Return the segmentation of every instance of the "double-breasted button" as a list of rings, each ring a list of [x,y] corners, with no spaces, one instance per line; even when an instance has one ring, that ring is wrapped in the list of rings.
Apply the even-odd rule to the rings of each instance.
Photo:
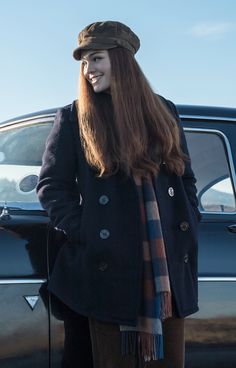
[[[107,270],[108,266],[109,265],[105,262],[101,262],[100,264],[99,262],[98,269],[99,271],[103,272]]]
[[[99,203],[102,205],[106,205],[109,201],[109,197],[106,195],[101,195],[99,198]]]
[[[189,223],[185,221],[181,222],[179,226],[181,231],[185,231],[184,232],[188,230],[189,228]]]
[[[173,187],[169,187],[168,189],[168,193],[170,197],[173,197],[174,195],[174,191]]]
[[[100,232],[100,238],[103,239],[107,239],[110,235],[110,234],[109,230],[105,229],[102,229]]]
[[[189,254],[185,254],[183,259],[184,261],[184,263],[188,263],[189,258],[188,255]]]

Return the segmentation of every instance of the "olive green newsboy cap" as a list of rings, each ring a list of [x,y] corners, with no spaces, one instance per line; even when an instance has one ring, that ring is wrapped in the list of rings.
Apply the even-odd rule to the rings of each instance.
[[[129,50],[134,54],[136,53],[140,46],[140,42],[139,39],[131,29],[127,26],[119,22],[115,21],[107,21],[103,22],[96,22],[89,25],[82,30],[79,34],[78,39],[78,43],[79,47],[75,49],[73,53],[73,57],[77,60],[81,60],[81,51],[90,49],[93,50],[105,49],[109,49],[117,47],[123,47]]]

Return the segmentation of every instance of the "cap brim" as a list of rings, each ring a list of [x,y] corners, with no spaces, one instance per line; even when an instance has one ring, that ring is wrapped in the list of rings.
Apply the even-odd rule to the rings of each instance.
[[[83,50],[105,50],[114,48],[118,46],[118,45],[105,44],[91,43],[89,44],[80,46],[74,50],[73,55],[74,59],[77,60],[81,60],[81,54]]]

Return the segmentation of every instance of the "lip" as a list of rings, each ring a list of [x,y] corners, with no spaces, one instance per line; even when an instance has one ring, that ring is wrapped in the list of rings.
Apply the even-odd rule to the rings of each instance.
[[[91,84],[95,84],[99,81],[102,76],[103,75],[95,75],[97,76],[90,77],[89,80]]]

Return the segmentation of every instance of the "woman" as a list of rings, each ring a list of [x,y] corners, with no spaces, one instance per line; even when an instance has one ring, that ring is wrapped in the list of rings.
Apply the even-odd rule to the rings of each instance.
[[[191,166],[185,138],[175,106],[169,101],[154,94],[134,57],[139,47],[139,39],[127,26],[118,22],[95,22],[87,27],[79,34],[79,46],[74,52],[74,58],[81,61],[79,100],[58,111],[52,131],[47,142],[39,183],[37,188],[40,201],[48,213],[55,227],[67,233],[67,242],[62,247],[56,260],[48,289],[77,314],[88,317],[93,353],[94,367],[99,368],[169,367],[184,368],[184,317],[197,311],[197,227],[200,216],[197,207],[195,179]]]

